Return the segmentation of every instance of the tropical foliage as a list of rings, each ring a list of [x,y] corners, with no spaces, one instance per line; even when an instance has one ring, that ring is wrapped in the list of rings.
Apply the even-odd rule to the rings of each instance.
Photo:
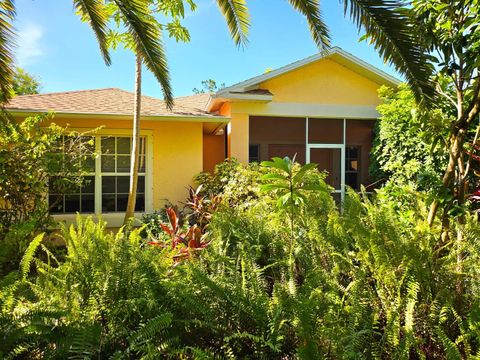
[[[2,115],[0,124],[0,276],[4,275],[6,271],[16,268],[21,255],[25,250],[33,234],[40,230],[45,230],[50,223],[49,210],[59,199],[48,199],[47,193],[58,194],[67,193],[83,184],[85,175],[93,155],[93,150],[86,133],[80,134],[55,125],[43,126],[51,120],[51,115],[30,117],[20,122],[11,119],[6,115]]]
[[[379,90],[379,96],[383,103],[377,107],[380,117],[376,124],[374,145],[371,154],[370,173],[375,177],[378,184],[402,184],[411,186],[418,190],[431,192],[436,195],[441,185],[441,176],[448,156],[445,144],[448,134],[449,118],[439,109],[428,111],[423,111],[416,105],[413,92],[403,83],[397,90],[383,86]]]
[[[323,180],[325,175],[312,168],[303,168],[289,159],[274,159],[262,168],[229,163],[220,165],[212,180],[216,182],[218,175],[229,178],[217,194],[222,199],[202,230],[171,209],[154,239],[143,229],[122,229],[116,234],[106,231],[104,223],[78,217],[76,225],[61,228],[60,237],[66,242],[66,253],[58,255],[47,248],[48,240],[42,236],[36,237],[26,251],[18,271],[2,278],[0,296],[0,330],[3,334],[0,355],[5,358],[167,358],[350,359],[391,358],[460,359],[478,357],[480,336],[479,279],[479,250],[480,226],[473,217],[466,221],[464,248],[439,243],[441,227],[430,227],[426,221],[427,207],[419,195],[406,189],[401,195],[409,200],[400,205],[380,191],[374,200],[350,192],[340,213]],[[251,178],[264,179],[237,189],[250,197],[227,195],[231,184],[239,184],[236,173],[240,166]],[[201,231],[204,245],[196,248],[184,242],[191,227]],[[212,190],[204,183],[195,202],[207,201]],[[461,274],[455,271],[459,252],[463,254]],[[289,219],[292,203],[295,211],[294,227]],[[463,286],[460,294],[455,289],[459,278]],[[296,177],[296,186],[283,187]],[[288,259],[292,251],[294,267]]]
[[[13,78],[12,89],[15,95],[23,95],[38,94],[41,87],[40,83],[37,77],[33,76],[23,69],[18,67],[17,67],[14,74]]]

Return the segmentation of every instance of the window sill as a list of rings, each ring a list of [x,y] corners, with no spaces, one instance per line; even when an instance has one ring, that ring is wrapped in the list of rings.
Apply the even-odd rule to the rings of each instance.
[[[107,223],[107,228],[120,227],[122,226],[124,221],[125,213],[105,213],[100,215],[96,214],[79,214],[83,217],[87,217],[91,216],[96,222],[99,217]],[[55,221],[59,222],[63,222],[67,225],[75,224],[76,220],[77,214],[54,214],[52,216]],[[145,213],[135,213],[134,216],[136,220],[134,225],[140,225],[140,221]]]

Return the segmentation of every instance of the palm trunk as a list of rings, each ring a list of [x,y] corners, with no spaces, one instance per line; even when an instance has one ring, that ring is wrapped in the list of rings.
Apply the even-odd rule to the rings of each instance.
[[[125,225],[134,215],[136,199],[138,179],[139,157],[140,127],[141,101],[141,91],[142,69],[142,65],[141,56],[137,53],[136,57],[135,78],[134,112],[133,121],[133,131],[132,138],[131,157],[130,180],[129,195],[125,216],[124,223]]]

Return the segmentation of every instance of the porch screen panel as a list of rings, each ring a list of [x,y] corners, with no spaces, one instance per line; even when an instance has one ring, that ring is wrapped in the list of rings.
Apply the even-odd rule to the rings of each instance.
[[[311,144],[343,144],[343,119],[329,119],[309,118],[308,125],[308,142]]]
[[[268,160],[273,156],[283,157],[286,156],[292,157],[297,154],[296,160],[303,164],[305,163],[306,141],[306,119],[295,117],[277,117],[251,116],[249,120],[249,145],[258,149],[258,161]]]
[[[367,191],[373,189],[370,187],[372,180],[369,174],[370,155],[374,134],[375,120],[361,120],[347,119],[346,124],[346,148],[353,148],[357,149],[358,155],[358,184],[367,187]],[[349,170],[349,164],[346,164],[346,169]]]
[[[274,157],[279,157],[284,158],[282,157],[288,156],[291,160],[295,155],[295,161],[301,164],[305,164],[305,145],[287,144],[270,144],[268,147],[268,158],[270,159]]]

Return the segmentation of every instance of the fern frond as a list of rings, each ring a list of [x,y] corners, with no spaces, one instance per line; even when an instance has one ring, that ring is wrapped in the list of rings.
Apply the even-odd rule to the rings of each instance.
[[[20,263],[20,267],[21,273],[23,279],[26,279],[28,275],[30,272],[31,263],[33,262],[34,256],[37,249],[40,245],[43,240],[44,236],[44,233],[38,235],[30,242]]]

